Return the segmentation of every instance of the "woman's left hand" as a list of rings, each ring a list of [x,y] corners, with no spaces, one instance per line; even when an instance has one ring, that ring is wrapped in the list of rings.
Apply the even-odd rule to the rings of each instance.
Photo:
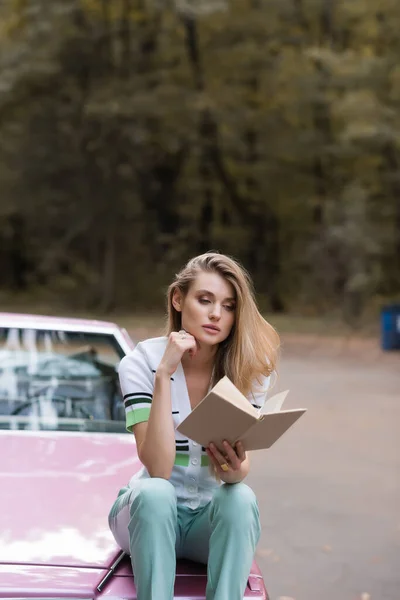
[[[227,441],[223,441],[223,453],[218,450],[214,443],[210,443],[206,450],[207,453],[217,473],[221,480],[227,483],[235,483],[241,481],[247,474],[247,468],[244,473],[243,463],[247,462],[246,453],[241,442],[237,442],[235,446],[236,450]]]

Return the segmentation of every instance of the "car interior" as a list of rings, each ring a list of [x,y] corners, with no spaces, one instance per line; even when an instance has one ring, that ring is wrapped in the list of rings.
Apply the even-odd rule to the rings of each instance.
[[[35,427],[72,430],[97,431],[113,431],[124,432],[125,414],[118,379],[117,366],[124,353],[113,335],[65,331],[12,329],[0,328],[0,428],[29,428]]]

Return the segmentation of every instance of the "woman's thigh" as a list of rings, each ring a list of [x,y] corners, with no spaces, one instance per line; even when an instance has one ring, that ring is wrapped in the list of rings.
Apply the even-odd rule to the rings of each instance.
[[[122,550],[123,550],[130,555],[130,543],[128,526],[131,518],[130,513],[130,508],[132,500],[135,495],[135,491],[128,486],[118,497],[115,501],[108,516],[109,527],[116,541]]]
[[[131,485],[123,490],[115,501],[109,513],[108,520],[110,529],[117,543],[126,553],[130,554],[130,541],[129,526],[131,519],[136,517],[131,515],[131,506],[133,501],[140,493],[147,480],[137,480],[129,484]],[[176,548],[178,548],[180,541],[180,530],[177,519],[175,528],[176,534]]]

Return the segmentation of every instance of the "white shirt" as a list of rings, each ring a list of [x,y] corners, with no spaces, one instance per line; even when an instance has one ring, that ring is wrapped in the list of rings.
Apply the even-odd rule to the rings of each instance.
[[[208,467],[209,459],[205,449],[195,442],[186,438],[176,431],[176,427],[186,418],[191,411],[190,400],[183,368],[180,362],[177,369],[171,377],[171,392],[172,414],[175,430],[176,456],[170,479],[176,490],[178,502],[190,508],[195,509],[208,503],[211,499],[215,488],[220,485],[211,474]],[[125,405],[127,430],[132,431],[133,425],[149,420],[153,394],[155,373],[166,349],[167,337],[149,339],[139,343],[132,352],[125,356],[121,361],[118,369],[121,387]],[[259,391],[251,394],[249,400],[255,406],[259,407],[263,405],[270,381],[270,377],[266,377]],[[144,466],[131,480],[151,477]]]

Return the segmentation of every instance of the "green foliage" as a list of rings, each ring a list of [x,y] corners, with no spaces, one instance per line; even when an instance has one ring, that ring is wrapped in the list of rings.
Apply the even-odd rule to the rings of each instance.
[[[336,309],[353,324],[376,298],[400,294],[400,109],[400,14],[395,0],[382,0],[379,7],[371,0],[348,2],[313,0],[235,0],[219,2],[120,0],[0,1],[0,262],[3,286],[16,289],[44,287],[60,294],[77,306],[110,309],[117,305],[147,305],[160,302],[162,290],[178,267],[193,254],[214,248],[237,256],[253,274],[261,305],[269,310],[304,310],[310,313]]]

